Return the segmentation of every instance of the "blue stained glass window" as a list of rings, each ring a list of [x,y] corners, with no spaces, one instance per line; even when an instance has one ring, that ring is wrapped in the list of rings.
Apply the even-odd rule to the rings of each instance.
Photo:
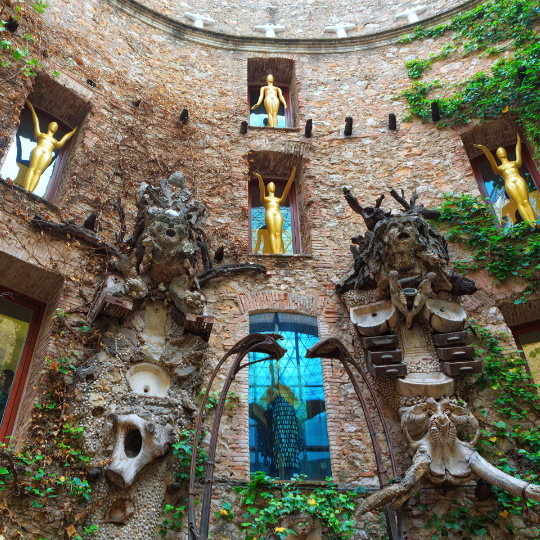
[[[297,314],[273,313],[254,314],[250,318],[250,331],[263,333],[274,332],[281,334],[285,339],[279,343],[288,351],[280,361],[265,361],[249,366],[249,399],[251,472],[262,471],[281,479],[289,479],[295,474],[303,474],[313,480],[322,480],[331,475],[329,449],[321,363],[320,359],[305,359],[305,351],[319,341],[315,318]],[[264,358],[263,354],[252,354],[251,361]]]

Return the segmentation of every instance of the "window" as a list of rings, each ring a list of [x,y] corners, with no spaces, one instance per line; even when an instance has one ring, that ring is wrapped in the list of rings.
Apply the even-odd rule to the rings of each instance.
[[[515,224],[523,221],[516,205],[505,191],[504,180],[493,172],[490,164],[485,156],[474,159],[471,163],[477,179],[481,193],[486,198],[490,200],[495,214],[502,228],[508,228]],[[525,145],[522,143],[522,166],[519,173],[527,182],[530,202],[537,218],[540,218],[540,177],[532,161]],[[509,161],[514,161],[516,157],[515,146],[505,147]],[[491,153],[496,156],[496,149]],[[496,158],[498,164],[500,160]]]
[[[247,86],[250,117],[249,118],[249,125],[253,127],[269,127],[268,114],[264,105],[264,98],[258,107],[252,110],[251,109],[259,100],[261,88],[269,84],[268,77],[272,75],[271,84],[280,89],[287,108],[283,104],[279,99],[279,105],[276,128],[295,128],[298,124],[298,102],[296,86],[295,63],[293,59],[281,58],[248,58],[247,73]]]
[[[260,190],[258,180],[251,180],[249,188],[250,222],[250,248],[252,253],[271,254],[269,235],[265,222],[265,217],[266,211],[260,200]],[[283,218],[282,234],[283,244],[282,254],[288,255],[301,253],[296,198],[295,183],[293,182],[288,195],[284,203],[280,205],[280,211]],[[287,182],[280,180],[266,178],[263,176],[264,183],[266,188],[271,181],[276,185],[275,196],[280,198],[282,195]]]
[[[529,325],[512,328],[512,332],[516,341],[518,348],[522,350],[526,360],[527,360],[529,371],[535,383],[540,385],[540,323],[535,325]]]
[[[256,109],[251,109],[258,101],[260,93],[260,88],[265,84],[260,86],[250,86],[249,89],[250,113],[250,118],[249,125],[257,127],[268,127],[268,115],[263,101]],[[287,110],[284,106],[280,101],[277,117],[278,123],[277,128],[292,127],[293,125],[291,108],[290,106],[289,91],[288,87],[282,86],[277,86],[281,89],[284,100],[287,104]]]
[[[25,299],[16,294],[0,288],[0,442],[12,432],[23,391],[30,362],[37,337],[42,314],[42,304]]]
[[[30,161],[30,154],[36,146],[37,142],[34,136],[34,124],[29,110],[26,106],[22,112],[19,126],[13,135],[13,139],[7,151],[0,169],[0,176],[5,179],[10,179],[23,188]],[[61,149],[54,150],[52,161],[42,174],[38,184],[33,193],[38,196],[48,200],[52,200],[56,191],[62,168],[67,155],[70,141],[67,141]],[[58,129],[54,135],[55,139],[59,140],[71,130],[64,124],[55,118],[35,108],[39,122],[41,132],[46,133],[48,125],[52,122],[58,123]]]
[[[250,332],[277,332],[285,338],[280,344],[287,349],[287,354],[279,361],[263,361],[249,366],[249,432],[251,472],[262,471],[281,479],[289,479],[295,474],[305,474],[310,480],[323,480],[331,474],[321,360],[305,359],[306,349],[318,342],[318,333],[315,318],[296,314],[272,313],[263,313],[250,316]],[[265,358],[263,354],[252,354],[251,361]]]

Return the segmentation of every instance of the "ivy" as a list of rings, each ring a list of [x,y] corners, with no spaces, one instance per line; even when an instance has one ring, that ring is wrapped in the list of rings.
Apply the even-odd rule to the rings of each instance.
[[[448,235],[448,240],[464,243],[475,251],[470,258],[455,262],[455,267],[463,272],[484,268],[501,281],[511,276],[523,277],[531,283],[527,293],[531,293],[540,279],[540,221],[520,223],[504,231],[500,230],[489,205],[481,199],[468,194],[458,195],[446,192],[443,197],[439,222],[448,222],[451,226]],[[524,303],[528,296],[524,295],[514,303]]]
[[[540,4],[535,0],[492,0],[470,11],[457,15],[449,23],[426,29],[421,26],[416,27],[415,32],[401,38],[402,43],[428,38],[437,38],[448,32],[453,32],[453,43],[446,44],[439,53],[430,55],[428,59],[414,59],[405,63],[410,78],[417,79],[436,61],[446,58],[461,46],[462,54],[466,56],[474,52],[481,52],[485,55],[498,55],[503,52],[514,51],[513,55],[497,59],[491,68],[490,73],[481,72],[462,82],[443,86],[439,81],[428,83],[417,82],[401,93],[409,104],[411,114],[420,117],[424,123],[431,120],[431,102],[437,99],[442,120],[436,124],[438,128],[467,123],[476,118],[482,120],[496,116],[510,107],[515,111],[521,124],[537,147],[540,145],[540,42],[538,34],[532,27],[540,21]],[[444,89],[445,97],[434,97],[431,92],[436,89]]]
[[[352,518],[358,493],[366,491],[361,487],[353,491],[340,492],[329,477],[326,481],[326,486],[306,491],[299,484],[305,479],[304,475],[294,476],[292,480],[282,483],[268,476],[263,472],[257,472],[252,475],[251,480],[245,487],[235,486],[234,490],[239,492],[242,497],[241,504],[245,510],[243,517],[245,521],[241,525],[244,530],[246,540],[269,538],[278,538],[282,540],[289,534],[297,534],[280,524],[286,517],[306,513],[321,522],[324,537],[335,540],[350,538],[354,532],[354,522]]]

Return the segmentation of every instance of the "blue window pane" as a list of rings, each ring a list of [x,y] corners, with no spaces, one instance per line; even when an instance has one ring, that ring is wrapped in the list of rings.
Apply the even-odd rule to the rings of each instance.
[[[279,361],[265,361],[249,366],[249,399],[251,472],[262,471],[281,479],[289,479],[295,474],[305,474],[309,479],[322,480],[331,475],[329,449],[321,363],[320,359],[305,359],[305,351],[319,341],[315,318],[294,314],[265,313],[250,316],[250,332],[277,332],[285,338],[280,344],[287,349],[286,355]],[[262,359],[264,354],[252,354],[251,361]]]

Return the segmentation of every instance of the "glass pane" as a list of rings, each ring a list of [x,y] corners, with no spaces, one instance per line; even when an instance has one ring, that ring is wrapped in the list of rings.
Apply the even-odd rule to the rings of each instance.
[[[486,160],[481,162],[478,166],[487,191],[488,195],[492,202],[493,206],[503,228],[508,228],[515,224],[523,221],[515,203],[510,198],[505,190],[503,178],[495,174],[492,170],[490,163]],[[520,174],[527,182],[529,194],[529,200],[537,218],[540,218],[540,195],[532,177],[526,165],[524,163],[520,169]],[[514,161],[516,157],[516,153],[509,150],[507,154],[509,161]]]
[[[36,146],[37,142],[34,136],[34,127],[31,114],[27,109],[24,109],[16,136],[9,149],[3,165],[0,171],[0,175],[5,179],[11,179],[18,185],[23,186],[26,175],[29,167],[30,155],[32,151]],[[38,185],[33,193],[38,196],[44,197],[54,170],[57,164],[58,149],[53,152],[53,160],[46,170],[42,174]],[[40,124],[40,131],[46,133],[49,122],[38,113],[37,114]],[[67,133],[60,126],[55,134],[55,138],[59,140]]]
[[[251,110],[251,107],[257,103],[260,93],[260,89],[255,90],[250,90],[250,125],[252,126],[259,127],[268,126],[268,115],[264,106],[264,101],[255,109]],[[278,113],[278,123],[277,127],[282,128],[286,127],[285,109],[282,103],[280,102]]]
[[[536,330],[528,333],[520,334],[519,339],[522,348],[528,363],[533,379],[536,384],[540,384],[540,330]]]
[[[288,351],[280,361],[265,361],[249,366],[249,404],[251,472],[264,471],[275,478],[289,479],[295,474],[305,474],[311,480],[323,480],[331,474],[321,363],[320,359],[305,359],[305,351],[319,340],[315,318],[296,314],[264,313],[250,316],[250,332],[277,332],[285,338],[279,343]],[[264,354],[251,354],[251,361],[264,358]]]
[[[260,190],[258,184],[251,185],[251,226],[252,236],[251,240],[253,253],[271,253],[268,231],[265,222],[265,209],[260,200]],[[285,201],[280,208],[281,215],[283,216],[282,236],[283,242],[283,249],[282,254],[294,254],[293,236],[290,201],[290,191]],[[274,182],[276,185],[275,196],[279,198],[283,193],[285,185]],[[270,181],[264,178],[266,187]]]
[[[12,386],[24,346],[33,312],[29,309],[0,298],[0,408],[0,425],[1,425],[6,407],[11,393]]]

